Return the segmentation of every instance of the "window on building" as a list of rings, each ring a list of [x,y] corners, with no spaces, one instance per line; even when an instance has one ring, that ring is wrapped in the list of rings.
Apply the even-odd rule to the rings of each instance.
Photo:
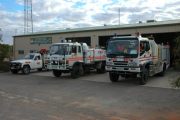
[[[30,53],[37,53],[37,50],[30,50]]]
[[[18,54],[24,54],[24,50],[18,50]]]
[[[30,53],[34,53],[34,50],[30,50]]]
[[[39,44],[37,45],[44,44],[52,44],[52,37],[34,37],[36,38],[31,38],[30,44]]]

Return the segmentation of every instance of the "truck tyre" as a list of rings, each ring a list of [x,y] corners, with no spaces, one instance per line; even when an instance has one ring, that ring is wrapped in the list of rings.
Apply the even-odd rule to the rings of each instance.
[[[30,72],[30,67],[28,65],[24,65],[26,66],[23,66],[22,72],[24,73],[22,74],[29,74]]]
[[[10,73],[17,74],[18,72],[18,70],[13,69],[9,70],[12,72]]]
[[[119,78],[119,74],[113,73],[109,73],[109,75],[111,82],[117,82]]]
[[[73,66],[73,67],[71,71],[71,78],[75,79],[79,77],[81,74],[82,76],[83,71],[84,71],[82,67],[82,65],[76,64],[74,65]]]
[[[101,66],[100,68],[97,68],[97,73],[105,73],[105,62],[103,62],[102,61]]]
[[[60,77],[62,73],[60,72],[62,71],[57,70],[53,70],[53,75],[56,77]]]
[[[84,71],[83,64],[80,64],[79,67],[79,75],[82,76],[84,75]]]
[[[139,79],[139,84],[141,85],[145,85],[147,83],[148,77],[148,71],[149,70],[145,69],[144,70],[142,73],[140,78]]]

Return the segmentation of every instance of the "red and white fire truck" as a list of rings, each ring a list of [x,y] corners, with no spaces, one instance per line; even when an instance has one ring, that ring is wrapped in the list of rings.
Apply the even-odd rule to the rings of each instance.
[[[117,82],[120,74],[123,77],[136,77],[138,78],[141,85],[146,84],[147,81],[149,76],[152,76],[156,74],[160,74],[163,75],[168,67],[169,67],[170,62],[170,58],[169,45],[165,45],[161,44],[159,45],[155,43],[154,39],[145,38],[140,36],[123,36],[119,37],[113,37],[108,43],[107,54],[106,65],[106,69],[109,73],[110,80],[113,82]]]
[[[74,78],[76,78],[82,75],[86,72],[88,72],[92,69],[96,69],[98,73],[102,73],[105,72],[105,68],[106,54],[105,50],[101,49],[92,48],[92,49],[89,48],[86,43],[71,42],[71,40],[62,40],[61,43],[55,43],[51,45],[50,50],[50,57],[49,61],[48,68],[49,69],[53,71],[54,76],[58,77],[61,76],[62,73],[71,73],[71,77]]]

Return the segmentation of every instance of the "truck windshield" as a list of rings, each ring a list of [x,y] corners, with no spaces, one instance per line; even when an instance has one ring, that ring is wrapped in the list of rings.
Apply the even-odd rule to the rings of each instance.
[[[51,55],[55,54],[62,55],[68,55],[69,53],[69,45],[67,44],[60,44],[58,45],[52,45],[50,49],[50,53]]]
[[[33,59],[34,57],[34,55],[33,54],[29,54],[25,56],[24,59]]]
[[[110,57],[121,56],[134,58],[138,57],[138,40],[136,38],[124,39],[120,38],[122,39],[115,38],[117,39],[114,39],[108,42],[107,55],[107,57]]]

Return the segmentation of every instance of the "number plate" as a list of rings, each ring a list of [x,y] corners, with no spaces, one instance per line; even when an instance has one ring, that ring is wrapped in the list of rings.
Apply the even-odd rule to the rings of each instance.
[[[124,61],[124,58],[117,58],[117,61]]]
[[[121,68],[121,67],[117,69],[120,71],[124,70],[124,68]]]

